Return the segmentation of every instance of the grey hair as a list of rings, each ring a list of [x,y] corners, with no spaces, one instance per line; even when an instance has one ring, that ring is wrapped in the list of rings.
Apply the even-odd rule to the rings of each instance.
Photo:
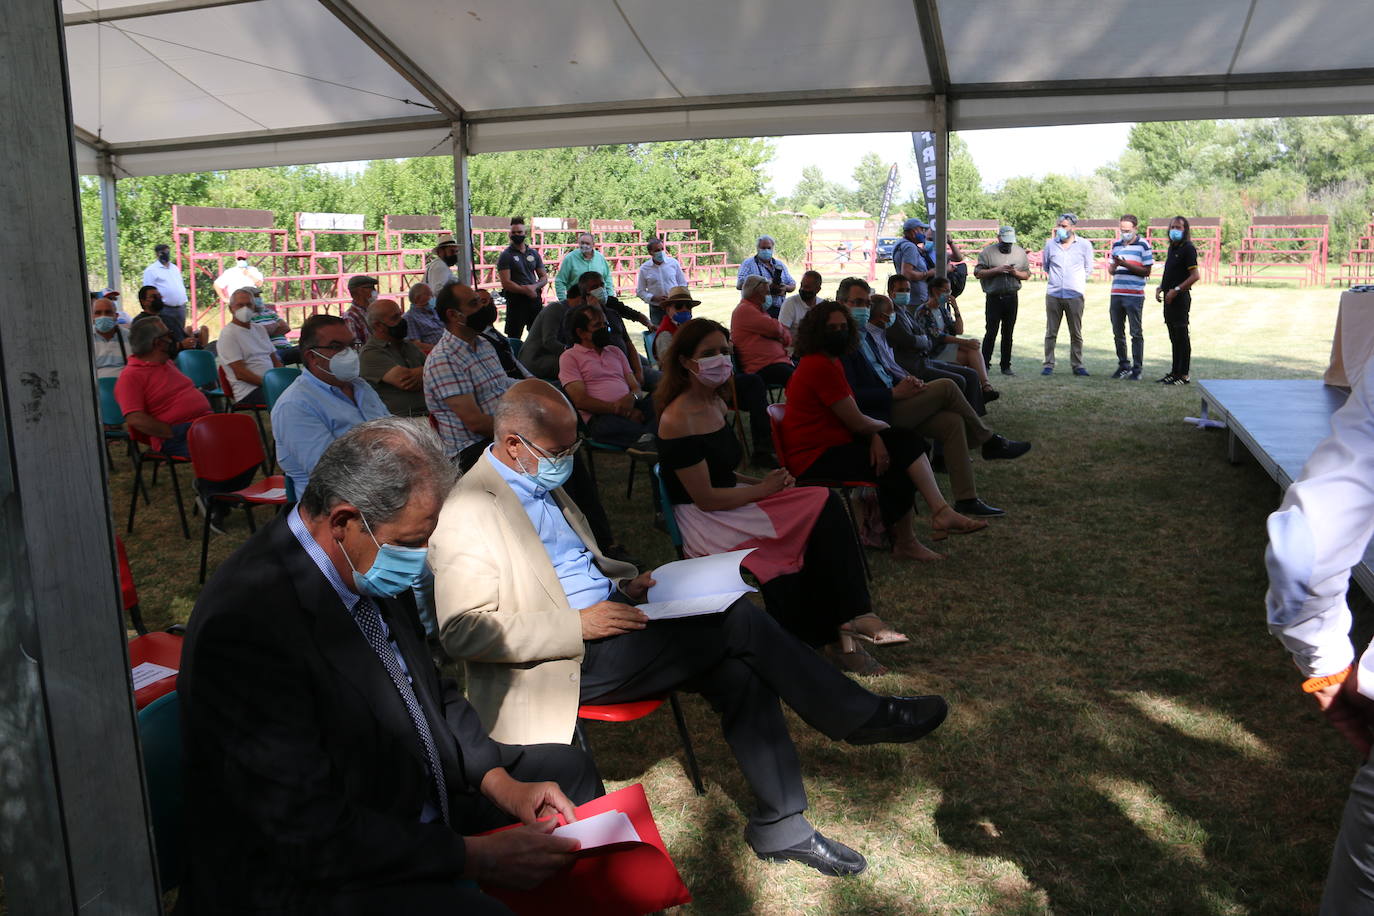
[[[129,339],[130,349],[133,354],[141,357],[151,352],[156,341],[166,335],[169,330],[166,324],[156,316],[149,315],[135,320],[131,325],[129,331]]]
[[[228,304],[232,307],[234,302],[234,298],[241,293],[248,295],[249,299],[249,304],[252,304],[252,300],[257,296],[256,288],[252,287],[240,287],[229,294]]]
[[[528,436],[548,431],[557,415],[561,413],[566,416],[574,416],[574,409],[564,393],[550,384],[536,380],[526,380],[509,389],[496,403],[493,410],[493,438],[499,442],[504,435],[514,432]],[[548,390],[537,387],[536,382]]]
[[[741,288],[742,292],[744,298],[749,298],[758,287],[767,287],[771,286],[771,281],[767,278],[757,275],[751,275],[746,277]]]
[[[579,245],[584,237],[592,239],[593,244],[595,244],[595,237],[592,232],[584,230],[578,234],[577,239]]]
[[[456,480],[458,470],[447,457],[440,438],[427,423],[408,418],[387,417],[359,424],[330,444],[314,467],[308,484],[300,499],[301,509],[314,518],[324,516],[341,503],[349,503],[358,509],[373,527],[388,522],[399,514],[418,492],[444,499]]]
[[[770,243],[770,245],[777,246],[774,238],[769,235],[763,235],[757,238],[756,245],[766,241]]]
[[[434,291],[427,283],[417,283],[411,286],[408,291],[408,295],[413,299],[417,295],[417,291],[422,288],[430,290],[432,296]]]

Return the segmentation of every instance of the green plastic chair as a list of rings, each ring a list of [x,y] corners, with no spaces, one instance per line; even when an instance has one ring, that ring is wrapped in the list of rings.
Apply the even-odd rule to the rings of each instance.
[[[217,360],[214,355],[207,350],[197,349],[181,350],[176,357],[177,368],[209,397],[225,398],[225,394],[219,385]]]
[[[181,730],[178,692],[172,691],[149,704],[137,713],[153,827],[156,854],[163,893],[179,886],[182,875],[182,821],[184,802]]]
[[[273,407],[283,391],[293,383],[299,376],[302,370],[298,367],[279,367],[268,370],[263,377],[262,391],[269,410]]]
[[[669,494],[662,475],[662,464],[654,464],[651,470],[656,486],[656,490],[667,533],[675,548],[679,559],[684,558],[684,544],[681,531],[677,524]]]

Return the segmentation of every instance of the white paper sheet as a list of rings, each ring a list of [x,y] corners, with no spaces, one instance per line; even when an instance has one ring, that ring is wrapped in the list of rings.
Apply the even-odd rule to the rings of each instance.
[[[638,606],[639,610],[651,619],[664,619],[723,612],[744,594],[757,591],[745,583],[740,574],[740,564],[755,548],[678,561],[657,568],[652,572],[656,583],[647,593],[648,603]]]
[[[619,843],[640,841],[640,837],[627,814],[617,810],[611,810],[591,817],[555,828],[552,834],[577,839],[583,850]]]
[[[177,674],[179,670],[149,662],[144,662],[133,667],[131,671],[134,691],[136,691],[155,682]]]
[[[261,498],[271,499],[284,498],[286,495],[286,489],[284,488],[276,488],[265,490],[258,494]]]

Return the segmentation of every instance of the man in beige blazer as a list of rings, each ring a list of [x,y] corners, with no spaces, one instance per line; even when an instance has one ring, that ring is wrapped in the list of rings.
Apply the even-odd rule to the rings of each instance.
[[[806,798],[798,759],[778,700],[827,737],[855,744],[913,741],[938,727],[948,710],[942,697],[879,697],[840,673],[745,598],[721,614],[651,622],[636,608],[653,582],[652,576],[598,553],[584,519],[560,489],[578,444],[576,417],[565,396],[543,381],[529,380],[515,384],[496,405],[494,442],[447,498],[430,545],[441,637],[448,654],[466,662],[469,699],[495,740],[506,743],[569,742],[579,703],[621,703],[682,689],[702,694],[721,717],[723,734],[757,800],[745,837],[761,859],[799,861],[828,875],[855,875],[867,867],[863,855],[820,834],[805,818]]]

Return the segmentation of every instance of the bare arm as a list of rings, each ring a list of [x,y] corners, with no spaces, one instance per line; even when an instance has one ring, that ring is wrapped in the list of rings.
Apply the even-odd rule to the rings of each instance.
[[[742,487],[718,488],[711,484],[707,463],[703,460],[689,467],[671,471],[676,474],[696,506],[704,511],[718,511],[734,509],[757,501],[782,489],[781,478],[786,472],[773,471],[769,476],[779,475],[779,479],[776,484],[769,481],[761,482]]]
[[[423,368],[419,367],[413,369],[397,366],[389,370],[381,376],[380,381],[399,389],[409,391],[416,391],[421,389]]]
[[[146,435],[161,439],[170,438],[173,434],[170,424],[160,421],[143,411],[135,411],[125,415],[125,421],[136,430]]]
[[[577,409],[593,414],[620,414],[620,409],[617,403],[603,401],[587,395],[585,383],[580,381],[565,383],[565,392],[571,402]]]
[[[244,360],[237,360],[229,364],[228,368],[232,370],[236,378],[240,381],[245,382],[254,386],[261,386],[263,381],[262,376],[248,369]],[[274,362],[279,363],[274,356]]]
[[[871,435],[888,428],[889,424],[863,414],[852,395],[850,395],[828,406],[832,411],[849,430],[856,435]]]

